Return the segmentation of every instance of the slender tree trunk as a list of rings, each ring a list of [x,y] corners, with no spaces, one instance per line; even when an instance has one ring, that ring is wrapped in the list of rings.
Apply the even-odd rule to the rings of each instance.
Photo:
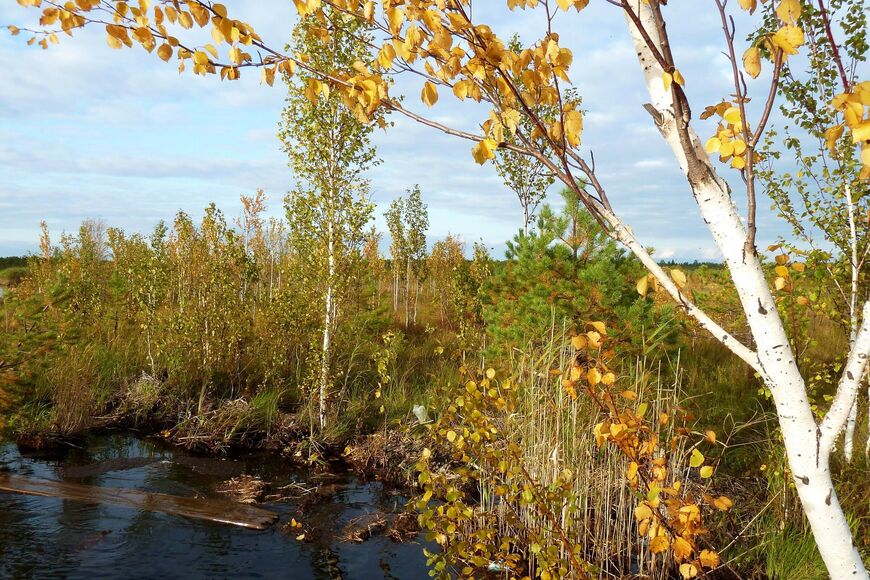
[[[410,281],[411,269],[411,260],[409,256],[406,261],[405,291],[404,303],[405,307],[405,327],[407,328],[409,324],[409,317],[410,313],[409,308]]]
[[[845,196],[847,204],[850,239],[850,266],[851,272],[849,304],[849,341],[850,349],[854,347],[857,336],[859,323],[858,316],[858,290],[859,273],[857,232],[855,216],[855,209],[850,184],[846,183]],[[854,439],[855,428],[857,420],[858,402],[857,396],[851,406],[845,429],[844,442],[844,456],[847,462],[851,462],[853,457]]]
[[[831,435],[841,413],[840,403],[855,389],[866,364],[867,353],[862,350],[853,350],[849,359],[859,373],[857,378],[848,363],[835,403],[821,426],[817,425],[808,401],[804,380],[800,374],[775,302],[754,249],[750,252],[745,251],[747,232],[736,210],[727,184],[716,176],[701,142],[688,125],[688,119],[675,119],[672,91],[665,91],[662,81],[662,70],[639,30],[629,18],[628,25],[652,103],[650,107],[663,138],[671,148],[692,189],[704,220],[724,257],[757,347],[757,357],[762,376],[773,395],[789,463],[797,491],[820,552],[830,574],[835,578],[868,578],[833,486],[829,466],[830,453],[833,442]],[[657,49],[662,52],[663,43],[651,6],[633,0],[628,6],[638,14],[641,24]],[[870,329],[856,347],[870,350]],[[864,311],[870,313],[870,304]]]
[[[327,404],[331,348],[331,333],[334,317],[334,290],[336,263],[335,256],[334,225],[331,220],[328,226],[328,274],[325,301],[325,307],[319,383],[319,399],[318,409],[319,425],[322,430],[326,427]]]
[[[399,273],[394,259],[392,264],[393,274],[393,310],[394,316],[397,312],[398,308],[399,280]]]
[[[419,281],[415,281],[415,293],[414,308],[413,321],[416,325],[417,321],[418,308],[420,289],[421,291],[421,285]]]

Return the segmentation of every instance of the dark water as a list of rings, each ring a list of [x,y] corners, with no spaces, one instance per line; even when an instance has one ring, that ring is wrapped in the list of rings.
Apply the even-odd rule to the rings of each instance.
[[[158,442],[123,436],[100,436],[89,439],[83,449],[71,449],[61,455],[21,455],[15,445],[0,443],[0,470],[26,476],[108,487],[118,487],[185,496],[220,497],[214,487],[228,478],[243,474],[256,475],[276,487],[292,483],[306,485],[327,484],[332,493],[315,503],[298,500],[265,503],[260,506],[280,514],[279,524],[264,532],[170,515],[108,505],[92,505],[55,498],[27,496],[0,492],[0,578],[274,578],[307,579],[429,578],[420,540],[397,544],[381,533],[358,545],[340,540],[347,523],[367,514],[401,512],[406,499],[373,482],[362,482],[347,474],[319,475],[300,472],[274,456],[262,454],[222,460],[190,456]],[[294,517],[303,522],[314,541],[300,542],[280,528]]]

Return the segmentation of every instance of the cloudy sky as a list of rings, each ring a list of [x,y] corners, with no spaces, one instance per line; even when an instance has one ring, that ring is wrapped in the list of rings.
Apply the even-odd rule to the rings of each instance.
[[[270,214],[281,215],[281,199],[294,180],[274,134],[284,98],[280,83],[269,89],[251,70],[237,83],[183,74],[139,48],[114,52],[105,45],[105,32],[94,27],[45,51],[24,45],[25,36],[0,36],[0,255],[28,253],[37,248],[39,221],[45,219],[53,233],[74,230],[82,219],[96,218],[129,231],[148,231],[160,220],[170,220],[179,209],[198,216],[211,200],[232,217],[240,210],[239,196],[263,187],[270,199]],[[684,180],[641,105],[647,100],[620,10],[601,0],[593,0],[587,11],[559,15],[555,27],[575,56],[571,74],[587,109],[582,149],[594,152],[598,174],[618,212],[632,225],[642,241],[663,258],[709,259],[717,256]],[[470,157],[471,144],[396,117],[395,128],[374,138],[384,163],[370,173],[380,226],[389,201],[417,182],[430,209],[430,241],[453,232],[469,242],[481,239],[498,254],[522,223],[519,204],[490,166],[478,167]],[[672,0],[666,8],[675,56],[693,103],[713,104],[732,91],[729,66],[721,51],[721,28],[711,0]],[[239,0],[226,3],[235,17],[250,22],[270,44],[282,45],[289,38],[294,15],[291,0]],[[517,31],[527,43],[541,36],[542,12],[508,12],[505,0],[475,0],[474,20],[488,23],[504,38]],[[429,114],[448,124],[473,130],[484,117],[479,110],[444,96]],[[787,232],[761,201],[759,243],[764,244]],[[0,24],[25,25],[33,21],[35,12],[4,1],[0,7]],[[419,85],[408,78],[397,85],[419,111]],[[749,85],[761,102],[769,79],[764,75]],[[739,38],[751,24],[738,18]],[[712,126],[703,126],[702,134],[712,134]]]

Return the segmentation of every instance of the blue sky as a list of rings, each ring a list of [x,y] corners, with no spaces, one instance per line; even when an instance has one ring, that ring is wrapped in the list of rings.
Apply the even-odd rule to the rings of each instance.
[[[294,181],[275,135],[284,95],[280,82],[270,89],[251,70],[235,83],[183,74],[139,48],[113,52],[105,44],[105,32],[94,27],[45,51],[25,46],[26,37],[0,33],[0,237],[0,256],[36,251],[39,221],[45,219],[55,238],[62,231],[74,231],[82,219],[96,218],[129,231],[149,231],[159,219],[169,221],[180,208],[198,217],[211,200],[232,217],[240,210],[239,196],[263,187],[269,198],[271,215],[281,215],[281,199]],[[614,205],[646,245],[655,246],[659,258],[714,259],[718,256],[679,170],[642,107],[647,98],[620,10],[600,0],[593,0],[587,11],[559,15],[555,27],[575,56],[571,74],[587,109],[582,149],[594,151],[598,174]],[[519,204],[490,166],[478,167],[470,156],[471,144],[397,117],[395,127],[374,137],[383,163],[371,172],[378,227],[384,230],[382,213],[392,199],[419,182],[430,211],[430,241],[453,232],[469,242],[481,239],[498,254],[522,223]],[[730,92],[730,66],[720,52],[722,32],[712,1],[672,0],[666,8],[676,59],[696,106],[715,103]],[[227,3],[233,16],[250,22],[269,43],[283,45],[289,37],[294,13],[290,0],[243,0]],[[527,43],[540,36],[543,24],[541,11],[508,12],[505,0],[476,0],[474,20],[488,23],[505,38],[517,31]],[[428,114],[448,124],[471,130],[486,117],[483,110],[444,95]],[[788,231],[770,212],[766,198],[760,203],[759,242],[765,245]],[[0,7],[0,23],[31,24],[36,12],[6,1]],[[400,79],[395,90],[409,94],[408,102],[422,112],[417,79]],[[765,74],[749,85],[761,102],[769,79]],[[747,21],[738,18],[738,38],[750,30]],[[712,126],[700,126],[702,135],[712,134]],[[724,170],[736,187],[737,174]]]

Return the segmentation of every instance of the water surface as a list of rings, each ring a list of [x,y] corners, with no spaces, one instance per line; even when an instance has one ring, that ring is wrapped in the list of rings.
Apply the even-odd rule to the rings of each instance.
[[[341,539],[348,523],[378,513],[388,514],[401,512],[407,499],[375,482],[363,482],[348,474],[316,474],[298,470],[271,454],[253,454],[222,460],[190,455],[159,442],[126,436],[99,436],[90,437],[82,447],[51,454],[21,454],[14,444],[0,444],[0,470],[25,476],[104,487],[117,487],[184,496],[219,498],[215,489],[222,481],[244,474],[260,477],[274,488],[290,484],[305,486],[326,485],[330,492],[316,503],[299,500],[268,502],[260,505],[281,515],[277,525],[262,532],[227,525],[110,505],[94,505],[56,498],[0,493],[0,578],[278,578],[307,579],[428,578],[425,555],[419,542],[396,543],[381,533],[358,545]],[[280,530],[293,517],[303,522],[309,531],[307,541],[298,541],[295,534]]]

